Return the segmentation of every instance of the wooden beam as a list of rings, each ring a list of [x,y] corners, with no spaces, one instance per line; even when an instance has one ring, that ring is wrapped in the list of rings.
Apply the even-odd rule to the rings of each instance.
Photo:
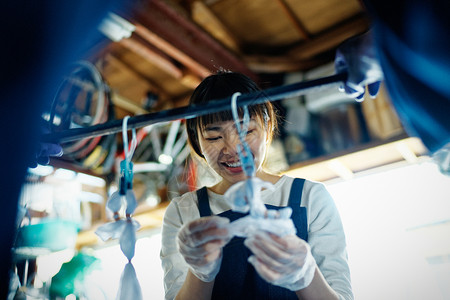
[[[296,60],[290,57],[286,56],[278,56],[274,57],[268,56],[258,56],[254,55],[250,56],[244,57],[244,60],[252,71],[259,73],[277,73],[292,72],[309,69],[322,65],[328,62],[330,62],[323,59],[318,59]]]
[[[130,73],[147,83],[151,88],[151,91],[159,95],[160,98],[165,98],[163,99],[170,98],[170,97],[160,86],[150,79],[145,75],[133,68],[127,63],[112,54],[108,54],[105,58],[105,61],[117,66],[120,69]]]
[[[209,8],[203,1],[196,0],[192,2],[191,7],[191,11],[192,19],[215,38],[235,53],[240,53],[240,47],[237,39]]]
[[[291,58],[298,59],[308,59],[318,54],[337,47],[341,43],[349,38],[362,33],[369,29],[369,22],[367,18],[361,15],[354,17],[338,26],[334,27],[304,43],[290,50],[288,54]]]
[[[132,113],[136,115],[150,113],[148,111],[138,105],[133,101],[122,96],[116,92],[112,90],[111,95],[112,101],[116,107],[119,107]],[[69,78],[68,81],[72,84],[76,86],[81,88],[86,91],[95,91],[96,89],[92,83],[83,81],[77,78]]]
[[[250,70],[242,60],[237,57],[195,24],[174,10],[162,0],[146,0],[142,6],[137,6],[132,13],[133,23],[141,24],[150,31],[173,46],[188,57],[195,61],[212,73],[222,69],[235,71],[243,73],[256,80],[257,76]]]
[[[308,32],[306,28],[294,12],[289,6],[286,2],[285,0],[278,0],[278,2],[287,16],[291,21],[291,22],[294,26],[294,27],[300,35],[302,37],[307,40],[311,39],[310,33]]]
[[[144,39],[153,45],[184,65],[195,73],[204,78],[212,73],[206,68],[187,55],[179,49],[168,42],[151,31],[143,25],[139,23],[135,23],[136,28],[135,33],[139,35]]]
[[[250,68],[255,72],[277,73],[284,72],[290,72],[308,69],[317,65],[327,63],[322,59],[316,58],[316,55],[336,48],[342,42],[351,37],[364,32],[369,28],[369,23],[367,19],[362,16],[357,16],[320,35],[313,38],[309,41],[305,42],[298,46],[294,47],[285,54],[276,56],[258,55],[252,55],[244,56],[244,60]]]
[[[181,79],[184,73],[176,66],[162,55],[159,54],[148,47],[147,47],[134,38],[132,37],[130,38],[123,39],[119,41],[121,45],[137,54],[168,74],[177,79]]]
[[[130,112],[136,115],[145,114],[150,112],[148,111],[136,104],[132,101],[118,94],[119,93],[112,92],[111,94],[114,105]]]

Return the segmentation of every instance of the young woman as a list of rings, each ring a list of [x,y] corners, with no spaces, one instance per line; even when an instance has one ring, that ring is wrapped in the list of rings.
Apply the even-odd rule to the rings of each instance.
[[[292,218],[298,234],[280,237],[260,230],[250,237],[244,238],[231,237],[226,225],[244,215],[231,210],[230,202],[223,195],[232,185],[246,179],[237,152],[239,140],[231,110],[187,120],[186,126],[190,144],[194,153],[206,162],[222,179],[215,185],[185,194],[169,203],[163,222],[161,255],[164,277],[166,299],[353,299],[347,260],[345,237],[338,212],[330,195],[321,183],[270,174],[262,168],[268,146],[277,127],[276,115],[270,102],[248,106],[250,117],[246,140],[253,156],[257,177],[274,185],[275,190],[262,190],[261,199],[271,210],[289,206],[293,209]],[[246,76],[236,73],[220,73],[206,78],[195,90],[190,100],[191,104],[203,103],[232,96],[235,92],[246,93],[259,91],[258,86]]]

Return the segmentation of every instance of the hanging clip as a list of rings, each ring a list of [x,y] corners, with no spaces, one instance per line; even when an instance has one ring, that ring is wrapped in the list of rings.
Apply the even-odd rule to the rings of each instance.
[[[133,164],[131,159],[137,146],[136,131],[133,127],[132,132],[132,139],[130,147],[128,146],[127,123],[129,116],[127,116],[123,119],[122,132],[124,149],[125,159],[121,161],[120,166],[121,171],[120,172],[121,176],[120,181],[120,195],[125,196],[126,204],[127,204],[126,211],[126,216],[129,221],[131,215],[137,207],[137,202],[136,198],[132,189],[133,173]]]
[[[255,175],[255,170],[253,158],[252,154],[248,145],[245,140],[247,133],[248,127],[250,120],[249,114],[247,106],[243,106],[244,115],[243,117],[242,126],[239,117],[237,107],[237,98],[242,94],[239,92],[237,92],[232,95],[231,102],[231,108],[233,117],[236,127],[241,144],[238,146],[237,151],[243,167],[243,169],[247,177],[251,177]]]
[[[137,142],[136,135],[136,131],[133,127],[132,132],[132,141],[130,147],[128,145],[127,122],[130,117],[126,116],[123,120],[122,128],[122,132],[124,149],[125,159],[121,161],[120,166],[121,181],[120,184],[120,191],[121,195],[125,195],[127,190],[132,189],[133,171],[133,164],[131,160],[135,150]]]
[[[249,114],[247,106],[243,106],[243,115],[242,122],[240,121],[237,108],[237,98],[241,93],[234,93],[231,99],[231,106],[233,117],[239,137],[241,143],[237,146],[237,150],[244,172],[248,178],[245,181],[236,183],[227,190],[224,195],[231,203],[232,210],[237,212],[244,213],[249,212],[249,215],[232,222],[228,226],[228,230],[233,236],[246,237],[251,235],[260,230],[267,231],[280,236],[295,234],[296,230],[290,216],[293,210],[289,207],[278,210],[267,209],[261,199],[261,190],[266,189],[274,191],[275,187],[272,183],[264,181],[255,176],[255,167],[252,153],[246,139],[247,132],[250,120]]]
[[[234,201],[233,206],[237,210],[243,212],[249,210],[252,215],[263,215],[265,210],[264,204],[260,203],[259,199],[255,199],[255,188],[254,184],[255,167],[252,153],[249,146],[246,141],[247,132],[250,120],[249,114],[247,106],[243,106],[243,118],[241,123],[238,113],[237,104],[237,99],[242,93],[237,92],[232,95],[231,102],[231,108],[233,117],[240,141],[240,143],[237,147],[237,151],[245,174],[248,178],[244,183],[244,188],[242,191],[239,184],[230,190],[229,195],[234,193]]]
[[[133,129],[131,147],[128,147],[127,124],[129,116],[126,116],[123,120],[122,130],[124,147],[125,159],[120,162],[120,171],[119,190],[114,192],[107,200],[106,207],[113,212],[115,221],[120,221],[120,217],[119,213],[124,202],[126,203],[126,217],[127,221],[131,221],[131,215],[135,210],[137,206],[137,201],[132,189],[133,173],[133,164],[131,161],[132,156],[136,147],[137,142],[135,129]],[[108,234],[104,237],[108,238]]]

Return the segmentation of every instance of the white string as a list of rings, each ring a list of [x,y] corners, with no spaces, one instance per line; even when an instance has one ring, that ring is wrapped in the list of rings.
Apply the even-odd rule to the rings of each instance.
[[[130,161],[132,157],[137,146],[136,130],[134,127],[132,130],[132,136],[131,149],[129,154],[129,158],[128,160]]]
[[[133,155],[137,145],[136,131],[134,127],[132,130],[132,137],[131,146],[129,150],[128,147],[127,123],[130,116],[125,116],[123,120],[122,128],[122,132],[124,148],[125,159],[130,162]]]
[[[245,137],[247,132],[249,121],[249,115],[248,110],[246,106],[244,106],[244,112],[243,123],[241,127],[240,122],[238,114],[237,103],[237,98],[242,94],[239,92],[237,92],[232,95],[231,102],[231,108],[233,117],[241,142],[244,143],[245,141]]]
[[[248,126],[250,121],[249,114],[247,106],[243,106],[244,114],[243,118],[242,127],[238,116],[237,103],[237,97],[242,94],[237,92],[232,95],[231,103],[231,107],[236,129],[241,143],[237,147],[237,151],[245,173],[249,177],[254,176],[255,168],[250,148],[246,141],[247,133]],[[252,194],[251,190],[249,194]],[[251,189],[251,187],[248,188]]]
[[[239,119],[237,109],[237,98],[242,94],[239,92],[237,92],[233,94],[231,100],[231,108],[233,117],[236,124],[236,125],[239,124]]]

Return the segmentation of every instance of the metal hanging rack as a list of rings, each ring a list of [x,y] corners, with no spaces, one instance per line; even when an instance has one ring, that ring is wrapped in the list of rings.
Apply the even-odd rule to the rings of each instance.
[[[348,73],[339,73],[330,76],[273,88],[241,95],[236,102],[238,107],[249,105],[259,104],[268,101],[274,101],[291,98],[302,95],[308,94],[312,91],[316,91],[331,87],[347,80]],[[191,105],[173,109],[131,117],[128,121],[128,129],[139,128],[158,123],[172,121],[182,119],[188,119],[193,118],[207,114],[214,113],[230,109],[231,101],[231,97],[204,104]],[[122,131],[122,119],[110,121],[105,123],[83,128],[70,129],[60,132],[43,135],[41,140],[44,142],[63,143],[88,138],[118,133]]]

